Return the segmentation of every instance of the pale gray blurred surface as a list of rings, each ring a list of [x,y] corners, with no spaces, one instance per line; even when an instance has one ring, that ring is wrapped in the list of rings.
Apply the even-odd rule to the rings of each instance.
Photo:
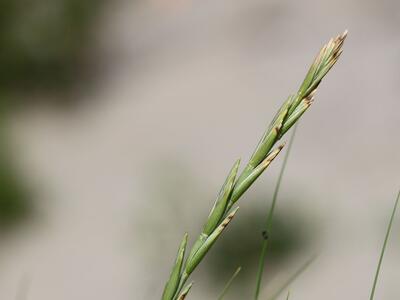
[[[180,236],[185,231],[196,234],[228,169],[237,157],[247,159],[274,112],[287,95],[295,91],[318,50],[330,37],[349,29],[343,56],[319,88],[315,103],[302,119],[281,194],[303,193],[302,203],[279,203],[279,207],[288,207],[310,212],[318,217],[323,233],[318,241],[319,260],[291,288],[294,299],[364,299],[368,296],[386,224],[400,180],[400,141],[398,137],[400,102],[398,91],[400,76],[400,4],[396,1],[166,1],[128,2],[110,4],[109,13],[98,27],[102,48],[97,54],[103,58],[99,85],[78,110],[64,114],[50,109],[32,107],[13,116],[11,124],[27,176],[39,187],[44,223],[1,245],[0,299],[13,299],[20,278],[27,273],[32,279],[28,300],[65,299],[158,299],[169,271]],[[400,273],[399,250],[399,222],[396,222],[375,299],[397,299],[400,295],[397,282]],[[184,188],[176,193],[180,199],[163,199],[158,189],[169,173],[162,161],[178,161],[194,180],[199,190]],[[198,276],[191,299],[214,299],[216,286],[209,290]],[[273,183],[278,168],[272,168],[253,189],[261,189],[266,182]],[[243,200],[242,207],[253,205]]]

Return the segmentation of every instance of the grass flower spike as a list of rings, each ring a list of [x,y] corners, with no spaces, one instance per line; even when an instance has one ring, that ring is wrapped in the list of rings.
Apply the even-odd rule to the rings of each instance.
[[[169,279],[165,287],[162,300],[172,300],[185,299],[193,283],[185,285],[187,280],[225,229],[237,212],[238,208],[233,209],[234,205],[279,154],[284,146],[284,142],[275,149],[273,148],[285,134],[300,118],[313,102],[316,91],[323,78],[337,61],[341,54],[343,43],[347,35],[347,30],[344,33],[330,40],[320,51],[311,66],[297,93],[289,96],[278,111],[262,137],[255,150],[242,172],[238,175],[240,160],[235,162],[222,187],[200,234],[194,243],[186,259],[184,259],[187,245],[187,235],[185,235],[178,250],[178,254]]]

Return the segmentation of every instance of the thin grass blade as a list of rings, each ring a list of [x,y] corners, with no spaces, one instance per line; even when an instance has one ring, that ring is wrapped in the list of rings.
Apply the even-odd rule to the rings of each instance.
[[[286,168],[287,163],[293,144],[297,128],[297,125],[296,125],[291,136],[287,151],[285,155],[274,191],[272,203],[267,215],[265,225],[264,232],[268,233],[271,229],[272,221],[277,199],[281,184],[284,172]],[[256,284],[255,299],[258,299],[260,291],[264,268],[268,244],[268,237],[265,237],[262,242],[262,246],[258,268],[258,271],[256,280]]]
[[[287,295],[286,300],[289,300],[290,296],[290,291],[288,291]]]
[[[219,297],[218,296],[218,300],[222,300],[229,290],[234,280],[240,272],[241,271],[241,267],[238,267],[234,273],[231,277],[226,284]]]
[[[305,272],[310,265],[316,260],[317,256],[315,255],[310,259],[305,262],[293,275],[289,277],[285,283],[270,297],[269,296],[268,300],[276,300],[283,291],[287,289],[290,285],[292,283],[304,272]]]
[[[387,229],[386,234],[382,248],[379,259],[374,279],[372,287],[370,296],[370,300],[373,300],[374,298],[376,287],[379,276],[382,263],[385,252],[389,238],[393,222],[397,208],[400,197],[400,191],[399,191],[393,208],[389,222]]]

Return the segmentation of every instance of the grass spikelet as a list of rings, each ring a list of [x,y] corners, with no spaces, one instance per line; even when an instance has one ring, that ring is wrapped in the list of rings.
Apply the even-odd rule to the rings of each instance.
[[[182,291],[178,298],[178,300],[184,300],[188,294],[193,284],[193,282],[192,282],[186,286]]]

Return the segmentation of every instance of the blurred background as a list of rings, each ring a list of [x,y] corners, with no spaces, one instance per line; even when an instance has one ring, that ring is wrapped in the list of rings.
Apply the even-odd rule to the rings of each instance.
[[[329,38],[349,29],[343,56],[320,87],[315,102],[300,123],[279,198],[261,298],[265,299],[305,261],[315,254],[320,256],[290,288],[294,299],[364,299],[368,297],[387,222],[400,181],[400,100],[397,93],[400,79],[400,2],[393,0],[290,1],[286,0],[199,1],[187,0],[89,0],[2,0],[0,9],[0,298],[37,300],[122,299],[159,299],[182,235],[186,231],[195,239],[231,164],[239,157],[246,161],[271,118],[286,96],[296,91],[316,53]],[[239,264],[243,268],[226,299],[249,299],[253,295],[262,228],[282,159],[282,154],[241,201],[241,211],[194,275],[195,285],[190,299],[215,299],[230,276]],[[400,274],[400,222],[395,222],[375,299],[399,299],[398,279]]]

